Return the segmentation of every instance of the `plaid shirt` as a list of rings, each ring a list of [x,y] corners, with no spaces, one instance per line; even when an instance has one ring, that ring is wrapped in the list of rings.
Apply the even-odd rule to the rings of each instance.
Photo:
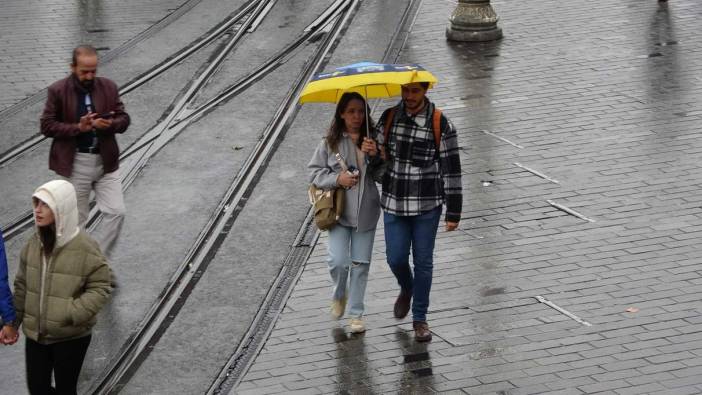
[[[442,131],[439,151],[437,156],[432,123],[432,117],[435,105],[427,100],[426,109],[413,117],[406,113],[403,101],[396,108],[387,144],[384,143],[384,128],[388,109],[384,112],[378,123],[378,142],[385,145],[389,158],[388,168],[383,178],[382,187],[381,205],[387,213],[399,216],[409,216],[423,214],[446,202],[446,213],[445,220],[451,222],[459,222],[462,209],[462,189],[459,150],[456,131],[452,123],[442,114],[441,125]]]

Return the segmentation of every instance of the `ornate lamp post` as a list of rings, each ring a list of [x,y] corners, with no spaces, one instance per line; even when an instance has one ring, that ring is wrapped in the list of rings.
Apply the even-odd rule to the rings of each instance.
[[[494,10],[490,4],[490,0],[458,0],[457,6],[449,18],[450,24],[446,30],[447,40],[475,42],[496,40],[502,38],[502,30],[497,25],[498,17]]]

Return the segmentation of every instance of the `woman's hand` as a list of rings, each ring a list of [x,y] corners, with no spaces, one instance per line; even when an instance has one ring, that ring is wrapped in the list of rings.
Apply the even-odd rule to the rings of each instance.
[[[361,146],[361,151],[367,154],[368,156],[373,157],[377,155],[378,151],[376,142],[372,139],[365,136]]]
[[[354,186],[358,183],[358,180],[359,176],[357,175],[353,175],[346,171],[342,171],[337,178],[337,185],[339,185],[346,188],[350,188]]]

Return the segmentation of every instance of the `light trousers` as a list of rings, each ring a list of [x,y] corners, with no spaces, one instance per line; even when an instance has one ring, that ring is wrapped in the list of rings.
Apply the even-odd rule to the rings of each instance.
[[[76,153],[71,176],[67,181],[71,182],[76,190],[80,226],[85,229],[89,214],[89,200],[91,191],[94,191],[97,206],[103,215],[100,225],[92,236],[98,243],[103,253],[108,255],[120,233],[126,211],[124,203],[119,170],[105,174],[100,154]]]
[[[362,317],[364,310],[364,298],[372,252],[375,229],[363,232],[358,232],[353,228],[337,224],[329,230],[327,261],[334,286],[333,291],[333,297],[336,301],[347,297],[348,315],[351,317]]]

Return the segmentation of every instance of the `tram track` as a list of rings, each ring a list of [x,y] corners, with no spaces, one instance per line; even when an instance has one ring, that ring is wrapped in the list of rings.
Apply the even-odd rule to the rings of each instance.
[[[315,42],[318,46],[314,55],[308,60],[263,132],[260,139],[236,176],[208,222],[163,290],[142,321],[109,365],[94,383],[88,393],[106,394],[119,392],[149,354],[176,316],[220,247],[277,148],[299,107],[297,103],[301,90],[315,72],[321,69],[338,42],[341,35],[358,6],[359,0],[337,0],[298,38],[255,70],[185,117],[178,117],[187,106],[181,107],[179,111],[174,111],[160,124],[158,136],[149,136],[151,143],[127,154],[135,155],[132,171],[125,175],[125,186],[132,182],[147,159],[187,126],[223,102],[232,98],[259,79],[273,71],[306,42]],[[249,17],[239,31],[248,30],[247,23],[256,20],[255,14]],[[261,2],[257,10],[265,10],[265,2]],[[225,382],[217,382],[212,386],[221,387]]]
[[[224,102],[233,98],[270,73],[282,64],[309,40],[320,34],[320,24],[339,15],[340,4],[344,4],[344,0],[337,0],[321,15],[307,27],[301,35],[258,67],[200,106],[192,110],[188,108],[202,88],[245,34],[251,32],[251,27],[261,22],[259,16],[268,11],[277,0],[253,0],[242,7],[239,11],[203,40],[196,43],[198,50],[212,42],[237,24],[240,25],[228,43],[216,53],[215,58],[170,107],[168,111],[157,124],[124,150],[120,155],[123,189],[125,190],[131,185],[150,158],[186,127]],[[155,68],[126,85],[127,93],[149,81],[196,52],[187,50],[180,55],[165,64]],[[2,228],[5,239],[10,240],[32,226],[33,219],[31,211],[27,211],[12,220]],[[94,206],[90,213],[87,227],[92,227],[99,223],[100,217]],[[34,147],[28,147],[26,152]]]
[[[159,135],[158,128],[168,121],[172,113],[176,116],[186,107],[209,79],[219,65],[245,33],[252,33],[260,21],[260,17],[278,0],[251,0],[236,11],[207,34],[195,41],[166,60],[131,81],[120,88],[119,92],[121,96],[128,94],[150,81],[175,67],[180,63],[234,29],[234,38],[228,41],[232,44],[219,51],[217,58],[196,80],[178,101],[174,103],[162,121],[145,133],[146,140],[143,136],[124,150],[120,155],[120,163],[153,142]],[[48,138],[42,135],[38,135],[33,138],[22,143],[3,154],[0,158],[0,168],[31,151]],[[32,226],[33,217],[31,211],[26,211],[2,227],[2,231],[6,240],[10,240]],[[93,209],[90,215],[89,224],[95,223],[97,214]],[[182,100],[183,96],[188,96],[189,100]],[[214,67],[209,67],[218,62]],[[147,137],[157,135],[153,138]],[[196,89],[192,88],[197,85]]]
[[[221,22],[205,35],[199,38],[142,74],[134,78],[119,88],[119,95],[124,96],[135,90],[148,82],[170,70],[200,50],[211,44],[237,25],[257,4],[261,3],[262,0],[251,0],[244,4],[230,16]],[[4,166],[36,148],[41,143],[48,139],[40,133],[31,138],[11,148],[0,155],[0,167]],[[271,5],[275,3],[274,1],[266,1],[268,9]],[[193,5],[190,5],[186,10],[192,9]],[[251,33],[255,30],[248,30],[247,33]],[[40,98],[44,98],[43,94]]]
[[[270,335],[286,303],[302,273],[306,263],[316,244],[320,234],[313,222],[313,212],[310,208],[300,228],[282,267],[261,304],[255,317],[236,349],[221,369],[207,391],[207,395],[215,395],[233,393],[248,371]],[[383,62],[396,62],[406,39],[407,33],[413,24],[422,0],[409,0],[398,25],[383,56]]]
[[[187,0],[163,18],[115,49],[111,50],[101,57],[101,62],[105,64],[121,56],[126,52],[136,46],[140,43],[150,38],[190,11],[202,2],[202,0]],[[10,117],[46,99],[46,87],[21,101],[1,111],[0,112],[0,122],[4,121]],[[26,141],[17,145],[20,146],[34,139],[34,136]],[[0,167],[4,161],[0,159]],[[5,157],[3,153],[0,158]],[[14,148],[8,151],[13,152]]]

